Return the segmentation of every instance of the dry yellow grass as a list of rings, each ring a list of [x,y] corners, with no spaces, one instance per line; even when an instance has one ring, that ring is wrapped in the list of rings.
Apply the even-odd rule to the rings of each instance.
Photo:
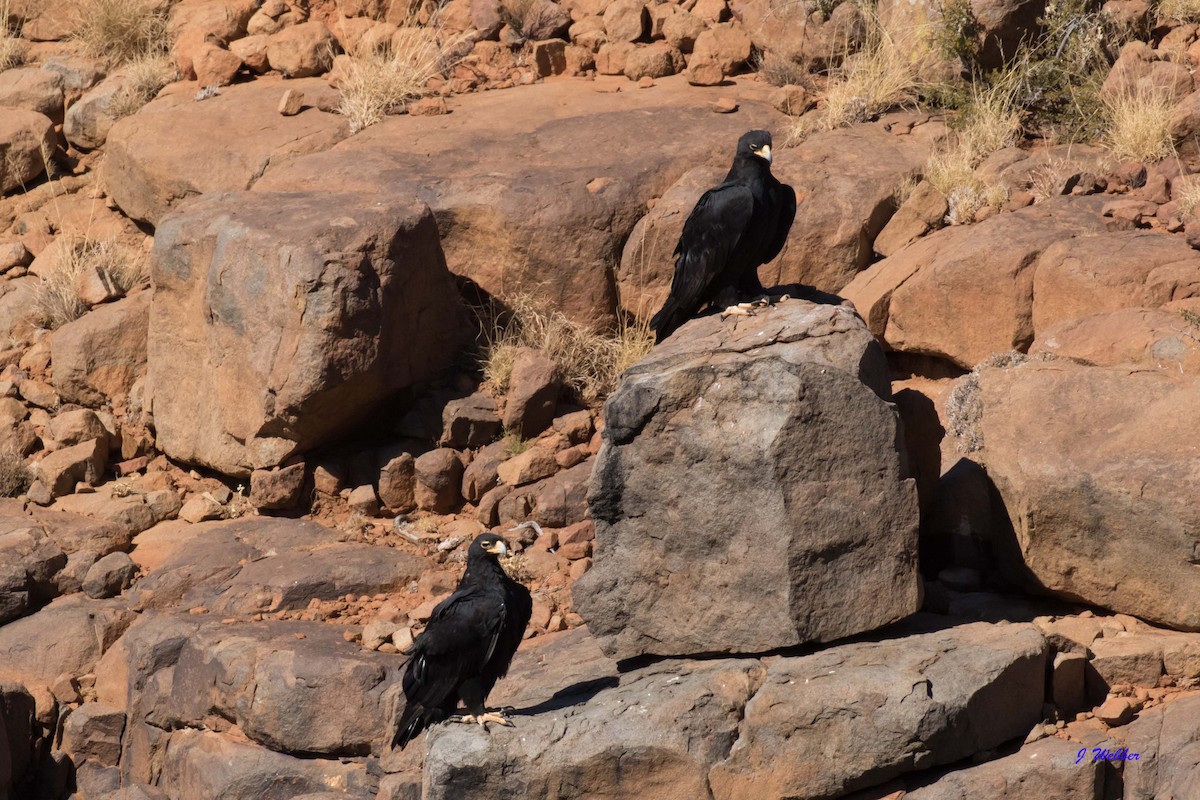
[[[1117,158],[1149,162],[1158,161],[1175,153],[1174,144],[1170,129],[1170,120],[1173,103],[1171,97],[1161,90],[1139,85],[1104,98],[1103,117],[1104,121],[1103,142]]]
[[[1016,143],[1021,131],[1016,101],[1014,72],[1003,76],[990,87],[973,86],[971,100],[954,135],[936,149],[927,160],[924,177],[947,198],[950,210],[947,219],[952,224],[965,224],[973,221],[984,207],[1000,208],[1006,201],[1009,193],[1002,187],[988,184],[976,171],[977,165],[990,154]]]
[[[153,53],[140,56],[131,61],[125,68],[128,78],[127,84],[113,95],[108,107],[109,114],[116,120],[132,114],[139,110],[155,97],[161,89],[177,77],[176,69],[171,59],[164,54]]]
[[[52,269],[43,275],[34,297],[33,320],[42,327],[53,330],[81,316],[89,308],[79,297],[79,280],[88,269],[102,271],[123,294],[144,280],[144,261],[140,254],[114,241],[83,238],[63,245],[62,255]]]
[[[20,29],[16,27],[10,27],[10,20],[12,19],[11,6],[8,0],[0,0],[0,71],[19,65],[24,62],[25,52],[25,42],[20,38]]]
[[[150,54],[165,53],[169,48],[169,37],[167,29],[167,14],[170,4],[157,0],[81,0],[78,9],[79,21],[74,35],[88,54],[107,61],[111,64],[124,64]]]
[[[400,29],[387,46],[351,55],[338,84],[341,95],[338,111],[349,120],[351,131],[356,132],[378,123],[421,95],[430,79],[440,76],[446,64],[446,55],[434,29],[419,26],[413,21]]]
[[[541,351],[556,364],[561,379],[581,400],[592,402],[608,394],[615,386],[620,373],[648,353],[653,345],[653,335],[647,323],[639,321],[622,323],[614,333],[599,332],[571,320],[558,311],[549,309],[528,295],[520,295],[505,302],[510,311],[505,324],[497,326],[488,336],[481,364],[484,377],[497,391],[507,391],[514,358],[518,348],[527,347]]]
[[[1185,23],[1195,23],[1200,22],[1200,0],[1159,0],[1155,8],[1158,20]]]
[[[0,496],[9,497],[15,497],[27,490],[31,482],[31,476],[20,455],[9,448],[0,449]]]
[[[889,30],[872,11],[866,10],[864,14],[867,34],[862,46],[857,52],[844,54],[839,67],[833,71],[825,91],[824,102],[818,110],[800,118],[793,128],[792,138],[801,138],[814,130],[831,130],[856,122],[866,120],[892,109],[914,102],[918,91],[917,61],[922,57],[925,49],[921,30],[914,28]]]
[[[1191,216],[1196,209],[1200,206],[1200,182],[1189,182],[1183,183],[1181,188],[1173,193],[1173,198],[1178,205],[1181,216],[1186,217]]]

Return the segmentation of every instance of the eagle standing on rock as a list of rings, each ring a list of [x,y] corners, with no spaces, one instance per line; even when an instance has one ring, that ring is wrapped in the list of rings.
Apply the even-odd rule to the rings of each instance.
[[[498,679],[504,676],[524,634],[533,610],[529,589],[508,577],[497,558],[509,554],[506,542],[494,533],[483,533],[469,546],[466,571],[454,593],[435,607],[428,624],[407,652],[410,657],[401,683],[406,701],[392,744],[402,748],[430,724],[444,720],[467,723],[513,725],[504,712],[487,712],[484,702]],[[460,699],[469,714],[456,715]]]
[[[656,343],[662,341],[706,306],[712,304],[728,306],[728,313],[747,313],[735,308],[740,295],[761,296],[764,292],[756,268],[771,261],[782,249],[796,213],[796,196],[793,189],[777,180],[770,172],[772,157],[770,132],[756,129],[745,134],[739,140],[733,164],[723,183],[705,192],[690,213],[674,253],[677,257],[669,297],[650,323],[656,334]]]

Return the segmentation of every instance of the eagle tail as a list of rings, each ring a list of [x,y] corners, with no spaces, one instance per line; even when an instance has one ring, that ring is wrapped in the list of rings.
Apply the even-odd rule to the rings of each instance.
[[[650,320],[650,328],[655,331],[655,344],[660,343],[682,325],[685,319],[681,319],[680,311],[673,298],[669,297],[660,311]]]

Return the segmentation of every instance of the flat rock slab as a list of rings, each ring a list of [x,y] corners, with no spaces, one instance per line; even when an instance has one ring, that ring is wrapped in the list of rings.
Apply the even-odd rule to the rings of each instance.
[[[337,626],[315,623],[273,621],[229,626],[209,617],[182,646],[174,667],[170,693],[159,695],[157,702],[142,709],[147,719],[160,728],[201,727],[210,716],[234,720],[250,739],[276,751],[295,754],[365,755],[384,738],[385,711],[381,699],[385,690],[399,679],[402,658],[363,649],[359,644],[346,642]]]
[[[1080,744],[1056,738],[1046,738],[1024,747],[1014,754],[978,765],[955,771],[918,788],[910,788],[903,800],[1026,800],[1030,798],[1054,798],[1058,800],[1093,800],[1104,796],[1107,771],[1103,761],[1092,762],[1090,750],[1082,762],[1077,762]]]
[[[968,435],[982,442],[982,450],[974,454],[996,485],[1012,529],[996,552],[1016,554],[1031,589],[1089,603],[1182,630],[1200,631],[1200,575],[1196,568],[1200,522],[1192,490],[1200,475],[1200,460],[1193,433],[1200,425],[1200,379],[1163,369],[1087,367],[1060,359],[980,370],[975,391],[964,392],[963,416],[970,421]]]
[[[621,676],[619,685],[602,689],[581,705],[547,709],[533,717],[515,716],[516,728],[486,733],[464,725],[438,725],[428,734],[423,797],[427,800],[489,800],[510,797],[611,798],[651,797],[664,800],[696,800],[708,797],[707,766],[724,756],[737,736],[740,713],[763,670],[757,660],[727,659],[706,662],[678,661],[661,664]]]
[[[174,458],[247,478],[253,469],[276,467],[294,453],[310,449],[349,429],[387,398],[449,364],[466,331],[465,316],[440,249],[437,226],[428,208],[409,194],[394,193],[385,197],[307,193],[291,194],[255,193],[211,194],[188,203],[158,227],[152,261],[153,300],[150,307],[146,391],[153,408],[158,448]]]
[[[251,614],[305,608],[312,598],[332,599],[353,593],[357,595],[393,591],[409,583],[431,567],[426,559],[403,550],[337,541],[338,532],[310,521],[253,517],[238,520],[195,524],[172,522],[158,526],[137,537],[132,556],[146,574],[134,589],[133,599],[138,609],[205,606],[220,614]]]
[[[839,646],[805,657],[764,659],[668,660],[618,673],[582,630],[519,652],[512,680],[499,683],[496,702],[515,706],[515,728],[483,732],[470,725],[435,725],[427,735],[423,796],[429,800],[498,800],[509,797],[607,798],[665,798],[669,800],[832,798],[885,783],[891,778],[959,760],[1023,736],[1041,717],[1047,644],[1032,625],[975,623],[932,632]]]
[[[368,775],[364,764],[326,759],[297,758],[278,753],[231,736],[208,731],[185,730],[172,733],[162,751],[161,776],[158,785],[173,800],[282,800],[337,789],[348,800],[369,800],[375,796],[377,780]]]
[[[588,82],[570,80],[464,96],[453,101],[451,115],[391,118],[354,136],[330,150],[274,167],[255,186],[256,191],[362,191],[378,196],[416,194],[436,212],[450,269],[496,297],[532,290],[563,312],[581,321],[610,321],[617,305],[610,270],[635,223],[645,213],[647,201],[660,195],[688,169],[707,162],[729,166],[739,135],[753,128],[772,128],[782,137],[786,118],[768,104],[769,86],[748,81],[698,92],[679,76],[658,81],[653,89],[597,93]],[[708,105],[721,96],[737,96],[741,111],[731,115],[712,113]]]
[[[77,676],[89,672],[104,653],[123,633],[135,616],[116,601],[91,601],[79,594],[60,598],[33,614],[0,627],[0,679],[12,679],[29,686],[38,685],[49,686],[62,675]]]
[[[883,353],[850,308],[789,300],[751,317],[722,320],[716,314],[690,322],[629,371],[605,407],[604,444],[597,459],[589,501],[596,528],[595,566],[572,588],[576,606],[608,655],[621,658],[645,654],[756,653],[813,641],[828,641],[883,626],[916,611],[921,602],[916,562],[917,497],[913,480],[908,476]]]
[[[113,200],[127,216],[156,225],[169,210],[186,198],[209,192],[249,189],[268,168],[293,157],[327,149],[350,134],[345,117],[312,109],[292,117],[281,117],[276,108],[285,87],[318,93],[328,87],[321,79],[300,79],[287,82],[264,80],[222,88],[219,95],[203,101],[194,100],[195,83],[176,84],[134,115],[117,122],[108,132],[102,176]]]
[[[740,735],[726,759],[712,769],[711,786],[716,800],[807,798],[830,798],[879,784],[904,773],[949,763],[1025,735],[1041,718],[1048,645],[1033,625],[974,623],[942,631],[873,643],[843,645],[809,656],[779,659],[770,664],[762,686],[747,705]]]

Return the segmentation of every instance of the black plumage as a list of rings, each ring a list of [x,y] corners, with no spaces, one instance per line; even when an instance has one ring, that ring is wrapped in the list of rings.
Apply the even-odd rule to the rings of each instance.
[[[488,713],[483,703],[499,678],[504,676],[521,641],[533,610],[529,589],[507,576],[497,558],[509,552],[503,538],[486,532],[475,539],[468,550],[467,569],[454,593],[436,606],[425,629],[416,639],[408,652],[409,660],[401,683],[406,701],[392,744],[402,748],[429,725],[455,716],[460,699],[470,716],[463,721],[509,723],[503,715]]]
[[[740,295],[761,295],[764,291],[757,274],[758,267],[771,261],[782,249],[796,213],[796,196],[793,189],[777,180],[771,173],[771,137],[768,131],[756,130],[744,134],[739,140],[733,164],[723,183],[703,193],[688,217],[674,252],[677,258],[670,293],[662,308],[650,321],[659,343],[709,304],[734,305]]]

